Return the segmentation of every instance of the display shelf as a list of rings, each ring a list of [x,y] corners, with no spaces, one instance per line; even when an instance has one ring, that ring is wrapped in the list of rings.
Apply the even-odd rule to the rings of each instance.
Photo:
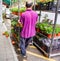
[[[56,56],[60,55],[60,53],[56,53],[54,54],[50,54],[50,57]]]
[[[60,37],[57,37],[53,39],[53,43],[52,43],[52,52],[50,53],[50,44],[51,44],[51,39],[50,39],[44,35],[40,33],[37,33],[36,36],[34,37],[34,43],[47,56],[49,57],[49,56],[52,57],[52,56],[57,56],[57,55],[60,55]],[[49,55],[50,54],[50,55]]]
[[[45,38],[50,39],[52,38],[49,38],[41,33],[39,32],[36,33],[39,35],[45,36],[43,37]],[[52,39],[59,39],[60,39],[60,36],[57,36]]]
[[[49,54],[45,52],[39,45],[34,42],[33,43],[44,53],[47,57],[48,55]]]
[[[60,36],[56,36],[56,37],[53,38],[55,39],[60,39]]]

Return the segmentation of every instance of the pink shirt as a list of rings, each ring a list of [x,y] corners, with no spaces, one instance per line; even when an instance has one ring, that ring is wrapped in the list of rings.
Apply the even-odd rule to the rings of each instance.
[[[22,14],[20,18],[20,22],[24,25],[23,26],[20,36],[21,34],[21,37],[27,38],[35,36],[36,31],[35,30],[35,26],[37,21],[38,15],[35,11],[31,10],[27,10],[23,13]]]

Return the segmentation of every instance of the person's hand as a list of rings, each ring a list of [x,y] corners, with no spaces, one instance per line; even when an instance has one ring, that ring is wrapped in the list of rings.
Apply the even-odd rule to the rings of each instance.
[[[20,23],[20,20],[18,20],[18,23]]]
[[[21,24],[20,20],[18,20],[19,26],[22,27],[23,27],[22,22]]]

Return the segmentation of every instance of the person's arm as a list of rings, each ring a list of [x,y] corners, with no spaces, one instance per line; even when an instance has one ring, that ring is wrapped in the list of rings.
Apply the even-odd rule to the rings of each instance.
[[[36,25],[38,20],[38,15],[37,13],[36,20]]]
[[[22,28],[23,26],[23,20],[22,15],[18,21],[18,22]]]

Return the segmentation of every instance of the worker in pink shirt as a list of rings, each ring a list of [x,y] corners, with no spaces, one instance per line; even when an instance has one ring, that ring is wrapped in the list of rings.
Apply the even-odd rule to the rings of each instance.
[[[32,7],[33,3],[31,1],[30,3],[26,2],[26,11],[23,13],[22,14],[20,18],[20,23],[21,23],[23,27],[22,26],[22,30],[20,34],[21,38],[20,39],[20,44],[21,52],[22,56],[26,57],[26,49],[29,43],[35,35],[36,33],[36,32],[35,28],[38,16],[38,15],[34,10],[33,12]]]

